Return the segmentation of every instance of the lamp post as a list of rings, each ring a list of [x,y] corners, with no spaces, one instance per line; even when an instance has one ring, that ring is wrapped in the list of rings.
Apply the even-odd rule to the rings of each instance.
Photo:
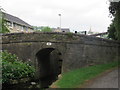
[[[61,31],[61,14],[57,14],[60,16],[60,26],[59,27]]]

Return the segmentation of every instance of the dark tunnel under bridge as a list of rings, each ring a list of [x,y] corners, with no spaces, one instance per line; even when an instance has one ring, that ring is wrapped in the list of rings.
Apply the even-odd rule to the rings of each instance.
[[[47,87],[52,84],[52,83],[58,79],[58,75],[61,74],[62,63],[61,54],[62,56],[61,51],[60,53],[57,49],[51,48],[45,48],[41,50],[36,54],[36,55],[38,62],[39,67],[38,65],[39,69],[38,67],[39,71],[39,77],[41,85],[41,87],[45,88],[46,87]]]

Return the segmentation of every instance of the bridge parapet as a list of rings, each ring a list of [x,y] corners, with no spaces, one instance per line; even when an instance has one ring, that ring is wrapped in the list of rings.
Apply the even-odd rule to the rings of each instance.
[[[78,43],[89,44],[109,46],[114,46],[115,44],[118,45],[120,44],[120,42],[109,40],[96,37],[89,36],[85,35],[74,34],[70,33],[66,33],[50,32],[34,32],[30,33],[14,33],[4,34],[0,35],[2,36],[2,44],[13,43],[32,42],[46,42],[44,41],[49,42],[64,43]]]

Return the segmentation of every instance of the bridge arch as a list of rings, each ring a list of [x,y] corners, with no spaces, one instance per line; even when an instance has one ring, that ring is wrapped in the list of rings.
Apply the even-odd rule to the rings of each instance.
[[[58,79],[58,75],[61,74],[62,66],[62,62],[63,60],[61,58],[62,54],[58,49],[54,48],[44,48],[40,50],[36,53],[36,55],[38,63],[38,67],[40,68],[38,68],[40,83],[41,81],[41,87],[48,87],[51,83],[52,85],[52,82],[56,81]]]

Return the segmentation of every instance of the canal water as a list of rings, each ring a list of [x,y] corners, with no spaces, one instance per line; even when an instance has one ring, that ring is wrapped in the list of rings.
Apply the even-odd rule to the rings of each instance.
[[[58,79],[58,77],[54,76],[48,76],[50,77],[45,77],[40,80],[36,81],[29,82],[17,84],[11,84],[13,85],[7,84],[3,84],[2,86],[2,90],[10,90],[8,89],[12,90],[25,89],[32,89],[36,88],[37,89],[41,89],[39,88],[45,89],[49,88],[50,85]]]

